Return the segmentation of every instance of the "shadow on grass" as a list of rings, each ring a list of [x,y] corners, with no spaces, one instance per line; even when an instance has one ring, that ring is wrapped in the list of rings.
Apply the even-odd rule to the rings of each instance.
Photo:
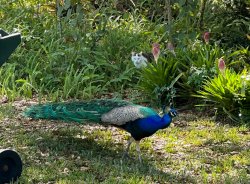
[[[129,179],[129,177],[144,178],[150,177],[154,182],[159,182],[190,183],[195,183],[194,179],[190,176],[182,174],[178,174],[168,172],[164,172],[156,167],[152,162],[148,156],[144,156],[143,163],[139,163],[137,158],[137,154],[133,155],[134,159],[127,158],[123,159],[122,158],[124,151],[124,145],[120,144],[116,144],[111,140],[100,140],[100,137],[96,142],[94,138],[89,137],[80,138],[65,134],[65,131],[57,130],[56,135],[50,134],[39,141],[37,145],[39,149],[43,152],[47,152],[56,157],[62,157],[70,160],[73,155],[81,158],[81,161],[85,163],[85,167],[89,168],[84,172],[89,172],[93,176],[96,181],[100,182],[105,181],[107,177],[112,177],[116,178],[119,177],[124,176]],[[80,169],[81,166],[74,165]],[[170,164],[168,168],[172,167]]]

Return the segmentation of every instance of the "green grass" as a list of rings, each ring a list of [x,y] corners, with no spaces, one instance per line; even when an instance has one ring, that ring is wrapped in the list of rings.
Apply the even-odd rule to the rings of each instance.
[[[137,159],[137,155],[134,144],[130,153],[132,158],[130,159],[122,159],[125,144],[129,136],[124,131],[109,127],[82,125],[58,122],[46,121],[35,121],[22,118],[20,108],[14,108],[10,105],[4,106],[2,105],[0,109],[0,148],[15,148],[20,154],[24,164],[24,169],[21,177],[18,183],[58,183],[62,184],[81,183],[248,183],[249,179],[250,152],[249,148],[250,142],[249,128],[244,126],[238,127],[234,127],[227,125],[219,124],[204,118],[198,118],[194,115],[190,114],[182,113],[180,115],[169,128],[158,132],[153,136],[142,141],[141,146],[143,161],[141,165]]]

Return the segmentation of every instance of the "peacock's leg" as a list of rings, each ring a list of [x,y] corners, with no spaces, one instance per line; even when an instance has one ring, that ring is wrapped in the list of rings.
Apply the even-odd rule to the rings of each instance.
[[[137,141],[136,142],[136,148],[138,155],[140,163],[142,162],[141,154],[140,147],[139,143],[141,142]]]
[[[134,139],[132,136],[128,141],[126,150],[125,151],[123,157],[128,157],[129,153],[128,155],[129,151],[131,145],[134,140]]]

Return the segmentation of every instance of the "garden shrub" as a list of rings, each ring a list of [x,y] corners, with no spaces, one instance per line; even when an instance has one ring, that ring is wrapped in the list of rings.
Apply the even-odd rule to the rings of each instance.
[[[219,75],[210,80],[206,80],[206,81],[196,97],[202,98],[204,102],[203,106],[209,106],[216,109],[221,110],[230,118],[235,121],[247,122],[250,117],[249,109],[250,110],[249,106],[250,94],[250,88],[249,75],[246,74],[246,70],[240,73],[237,73],[230,69],[226,69],[225,71],[218,74]]]

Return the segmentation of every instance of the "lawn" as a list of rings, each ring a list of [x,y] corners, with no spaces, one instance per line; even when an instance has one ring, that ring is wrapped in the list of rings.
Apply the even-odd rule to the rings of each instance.
[[[131,158],[122,158],[124,147],[129,135],[123,131],[112,127],[104,127],[97,125],[80,125],[73,123],[69,123],[41,120],[37,121],[23,118],[21,114],[23,109],[31,103],[23,100],[8,104],[2,104],[0,108],[0,149],[5,148],[12,148],[18,151],[23,161],[23,172],[21,177],[17,183],[56,183],[60,184],[83,183],[248,183],[250,179],[250,132],[248,127],[244,126],[231,126],[225,123],[216,122],[191,111],[180,112],[179,116],[175,119],[169,128],[159,131],[153,136],[142,141],[141,144],[143,163],[139,163],[134,144],[132,147],[131,153]]]

